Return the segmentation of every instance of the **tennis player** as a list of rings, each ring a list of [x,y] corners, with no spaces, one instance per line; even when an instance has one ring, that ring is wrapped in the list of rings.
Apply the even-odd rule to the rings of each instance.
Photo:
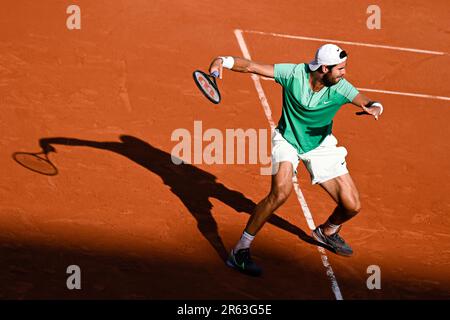
[[[272,165],[273,171],[271,189],[268,195],[257,204],[240,239],[232,250],[227,261],[228,265],[244,273],[255,276],[261,275],[262,269],[251,259],[250,246],[256,235],[272,213],[288,199],[293,187],[293,175],[297,173],[297,167],[301,159],[310,174],[312,184],[319,184],[336,202],[337,206],[327,220],[312,232],[314,238],[337,254],[345,256],[353,255],[353,250],[339,234],[343,224],[358,214],[361,209],[359,194],[346,166],[347,150],[341,146],[337,147],[338,141],[332,133],[333,118],[342,105],[351,103],[363,109],[361,113],[372,115],[377,121],[384,109],[380,102],[372,101],[361,93],[345,79],[347,59],[347,53],[335,44],[325,44],[318,49],[314,58],[310,63],[290,64],[262,64],[239,57],[221,56],[214,59],[210,66],[210,72],[219,72],[219,78],[222,79],[224,68],[239,72],[256,74],[274,79],[283,87],[283,102],[281,118],[272,136]]]

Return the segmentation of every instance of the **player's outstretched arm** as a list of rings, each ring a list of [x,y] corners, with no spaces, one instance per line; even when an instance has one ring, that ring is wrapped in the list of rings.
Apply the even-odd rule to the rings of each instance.
[[[239,72],[248,73],[252,73],[272,78],[274,77],[274,64],[263,64],[259,63],[240,57],[223,56],[225,57],[216,57],[211,63],[209,71],[212,73],[216,70],[219,74],[219,78],[222,80],[223,68],[227,68],[234,71]]]
[[[383,107],[381,103],[379,102],[373,101],[364,95],[360,93],[353,99],[352,104],[353,104],[363,109],[363,111],[356,114],[368,114],[373,115],[376,120],[378,120],[379,116],[381,115],[383,111]]]

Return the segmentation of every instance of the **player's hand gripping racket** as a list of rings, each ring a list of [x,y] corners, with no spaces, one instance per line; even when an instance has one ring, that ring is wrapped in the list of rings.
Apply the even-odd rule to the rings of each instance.
[[[220,75],[216,70],[210,76],[204,72],[199,70],[194,70],[193,75],[194,81],[200,90],[204,95],[208,99],[215,104],[219,104],[221,100],[221,96],[216,82],[216,78]]]

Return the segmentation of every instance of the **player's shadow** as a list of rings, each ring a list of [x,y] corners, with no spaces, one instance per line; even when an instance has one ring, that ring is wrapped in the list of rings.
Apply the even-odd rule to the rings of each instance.
[[[215,176],[190,164],[174,164],[170,154],[152,146],[144,141],[132,136],[124,135],[120,136],[121,142],[101,142],[62,137],[42,138],[39,142],[41,147],[46,154],[56,151],[52,145],[82,146],[108,150],[119,154],[127,158],[160,176],[165,184],[169,186],[172,192],[177,195],[196,220],[198,229],[214,248],[223,260],[227,259],[228,253],[218,232],[217,224],[211,213],[212,205],[208,198],[215,198],[239,212],[251,213],[256,204],[239,192],[228,188],[217,181]],[[296,226],[274,214],[268,222],[299,237],[304,241],[313,244],[317,244],[314,239]]]

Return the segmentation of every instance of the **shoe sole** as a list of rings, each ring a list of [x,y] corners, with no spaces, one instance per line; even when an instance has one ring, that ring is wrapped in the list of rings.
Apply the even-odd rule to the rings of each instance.
[[[314,231],[312,233],[313,238],[320,243],[324,245],[328,248],[331,249],[332,252],[338,255],[346,257],[349,257],[353,255],[353,253],[345,253],[337,250],[333,247],[327,243],[322,240],[319,236],[318,237]]]

